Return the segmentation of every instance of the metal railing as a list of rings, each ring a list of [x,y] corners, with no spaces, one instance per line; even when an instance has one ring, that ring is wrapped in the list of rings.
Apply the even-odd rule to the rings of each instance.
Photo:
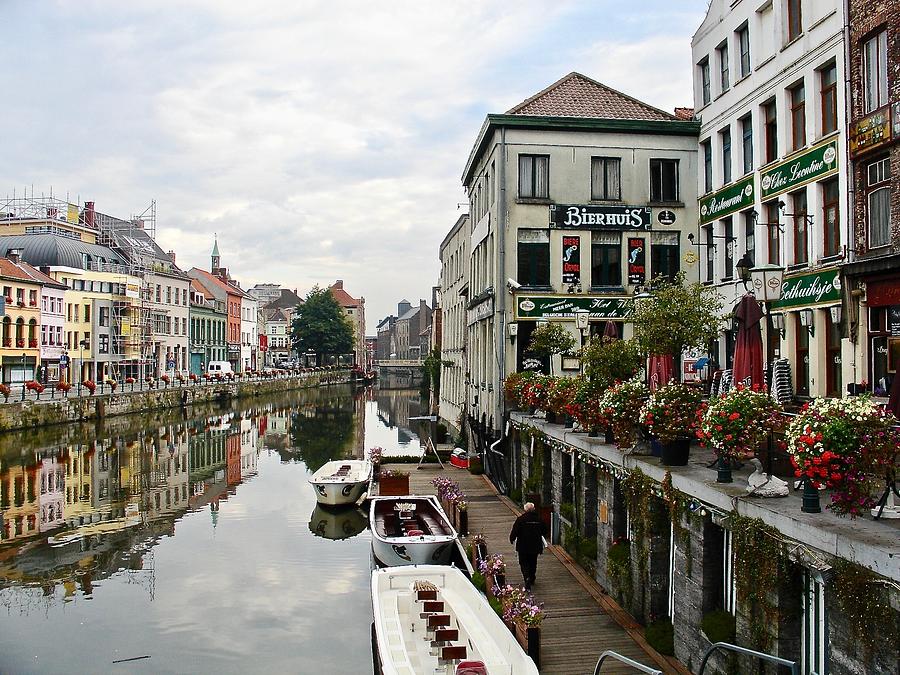
[[[719,649],[731,651],[750,656],[779,665],[787,667],[791,669],[792,675],[800,675],[800,666],[797,662],[735,645],[723,642],[717,642],[707,649],[699,668],[698,675],[703,675],[709,658],[713,652]]]
[[[594,675],[599,675],[603,663],[606,658],[611,658],[627,665],[639,671],[648,675],[662,675],[662,670],[650,667],[635,661],[614,651],[608,650],[603,652],[599,658],[594,670]]]

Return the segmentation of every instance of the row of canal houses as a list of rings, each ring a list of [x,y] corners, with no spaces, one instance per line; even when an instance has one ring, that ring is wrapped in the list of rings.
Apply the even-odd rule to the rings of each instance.
[[[173,251],[163,251],[155,240],[155,207],[135,218],[119,219],[96,211],[92,201],[80,206],[53,198],[24,197],[7,199],[0,210],[0,281],[3,305],[0,356],[3,383],[14,384],[35,380],[47,385],[61,380],[66,382],[142,379],[191,372],[201,375],[210,361],[229,361],[236,373],[268,366],[265,356],[267,345],[267,320],[271,317],[286,323],[300,300],[295,293],[279,288],[279,302],[285,292],[289,297],[284,312],[260,312],[263,303],[252,289],[242,289],[221,263],[217,241],[214,245],[208,270],[179,268]],[[285,348],[285,325],[275,328],[279,347]]]
[[[764,332],[765,357],[788,362],[795,401],[867,393],[884,402],[900,361],[900,91],[900,3],[896,0],[713,0],[691,43],[694,107],[665,112],[580,73],[571,73],[502,114],[488,114],[464,165],[462,177],[470,208],[451,228],[439,246],[443,368],[438,415],[489,459],[502,450],[505,459],[487,470],[503,489],[519,497],[532,491],[558,522],[566,522],[596,546],[589,568],[602,587],[615,588],[607,558],[612,545],[631,539],[637,515],[623,495],[623,483],[638,465],[650,476],[645,495],[651,515],[667,509],[663,471],[610,447],[598,452],[565,429],[509,411],[501,386],[507,374],[532,367],[526,347],[538,322],[559,322],[579,341],[614,322],[620,337],[629,338],[628,299],[652,289],[653,279],[683,273],[687,280],[716,288],[728,313],[748,290],[741,272],[769,265],[781,281],[777,300],[755,292],[772,318]],[[738,644],[752,645],[750,609],[735,600],[735,513],[752,514],[778,530],[783,545],[795,555],[766,594],[771,607],[767,651],[798,662],[803,674],[899,672],[896,637],[900,632],[898,521],[848,521],[828,513],[815,520],[800,517],[792,507],[756,508],[696,477],[678,475],[674,480],[691,505],[686,535],[663,517],[651,519],[648,560],[633,544],[627,564],[635,584],[621,601],[642,624],[668,616],[674,626],[674,654],[694,671],[709,641],[700,626],[705,613],[718,609],[735,616]],[[873,577],[857,590],[881,610],[860,639],[861,619],[847,615],[832,571],[843,561]],[[728,329],[703,353],[684,354],[682,380],[708,380],[731,367],[736,334]],[[758,663],[717,658],[707,672],[756,672]],[[556,356],[552,372],[577,376],[578,360]],[[575,326],[580,309],[589,313],[588,330]],[[708,366],[698,371],[689,366],[706,356]]]

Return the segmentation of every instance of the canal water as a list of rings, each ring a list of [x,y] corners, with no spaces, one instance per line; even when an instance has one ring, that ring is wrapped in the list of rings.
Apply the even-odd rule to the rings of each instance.
[[[318,508],[307,477],[328,459],[363,456],[367,447],[382,446],[386,455],[419,454],[418,423],[408,418],[423,414],[418,391],[335,387],[270,398],[243,399],[230,404],[110,419],[100,424],[74,425],[0,434],[0,673],[188,673],[217,672],[372,673],[370,573],[370,540],[365,513],[353,510],[334,513]]]

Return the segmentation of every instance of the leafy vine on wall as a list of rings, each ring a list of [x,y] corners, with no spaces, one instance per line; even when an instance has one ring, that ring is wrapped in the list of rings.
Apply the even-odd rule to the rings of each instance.
[[[847,560],[835,559],[833,564],[834,574],[831,583],[831,590],[834,594],[841,612],[845,615],[852,639],[862,645],[864,659],[868,664],[878,644],[895,645],[897,637],[896,622],[886,593],[876,587],[878,578],[875,573]]]
[[[779,572],[787,560],[783,555],[781,535],[776,529],[764,523],[761,519],[744,517],[733,512],[730,519],[734,559],[734,574],[737,599],[747,611],[750,629],[750,636],[756,648],[766,650],[771,642],[769,627],[778,625],[778,611],[772,596],[777,588]]]

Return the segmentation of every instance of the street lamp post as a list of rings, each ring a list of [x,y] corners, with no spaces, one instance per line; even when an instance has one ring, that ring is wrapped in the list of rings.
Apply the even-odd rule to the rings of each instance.
[[[78,376],[78,396],[81,397],[81,390],[83,370],[84,360],[83,354],[85,349],[88,345],[87,340],[83,339],[79,342],[80,352],[80,364]]]
[[[589,326],[589,310],[579,308],[575,310],[576,326],[580,333],[580,346],[583,351],[585,343],[585,333]],[[580,372],[583,377],[584,372],[583,353],[579,359],[580,363]]]
[[[26,380],[26,353],[22,353],[22,400],[23,401],[25,400],[25,396],[26,386],[25,388]]]

